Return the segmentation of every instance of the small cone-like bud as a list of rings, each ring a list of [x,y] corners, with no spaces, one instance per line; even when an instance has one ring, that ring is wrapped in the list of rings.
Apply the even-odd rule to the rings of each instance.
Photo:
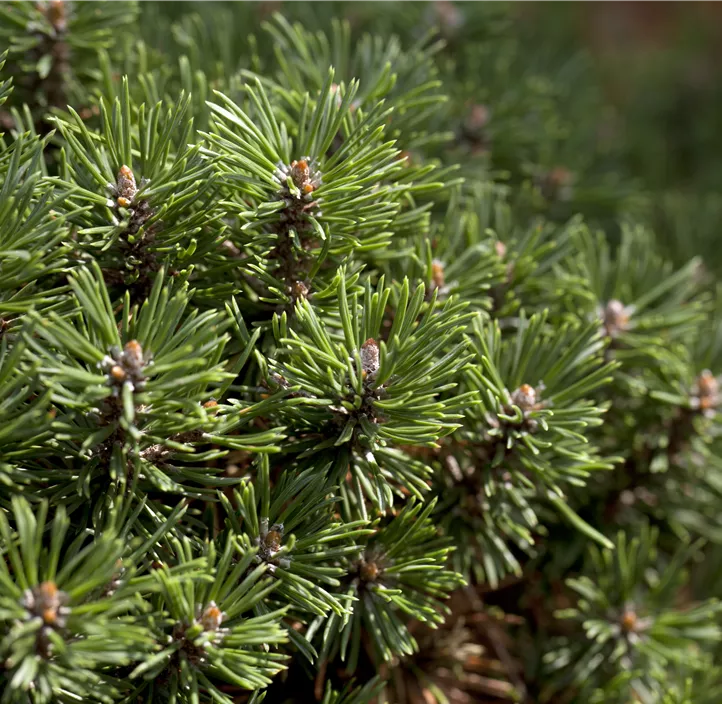
[[[432,279],[435,287],[440,288],[444,286],[445,282],[445,268],[443,263],[437,259],[432,260]]]
[[[219,609],[214,601],[211,601],[204,610],[200,619],[200,623],[205,631],[218,631],[224,619],[225,614]]]
[[[116,187],[118,195],[117,202],[120,207],[127,207],[130,205],[138,190],[136,183],[135,177],[131,169],[124,164],[120,169],[117,178]]]
[[[537,401],[537,396],[536,391],[530,384],[522,384],[519,388],[514,391],[512,395],[512,403],[518,406],[523,411],[532,410]]]
[[[373,375],[378,371],[380,364],[380,357],[378,345],[374,339],[370,338],[362,344],[360,351],[360,355],[363,372],[367,375]]]

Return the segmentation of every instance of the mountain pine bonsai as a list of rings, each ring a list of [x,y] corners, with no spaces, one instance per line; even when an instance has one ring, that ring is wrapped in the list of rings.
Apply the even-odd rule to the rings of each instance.
[[[605,114],[586,63],[565,69],[528,46],[510,8],[494,4],[406,3],[378,5],[270,4],[90,2],[5,2],[0,9],[0,700],[9,704],[97,703],[461,704],[486,703],[714,704],[722,697],[720,589],[722,585],[722,388],[722,296],[701,260],[671,261],[649,227],[649,196],[625,167],[622,147],[603,147],[591,137]]]

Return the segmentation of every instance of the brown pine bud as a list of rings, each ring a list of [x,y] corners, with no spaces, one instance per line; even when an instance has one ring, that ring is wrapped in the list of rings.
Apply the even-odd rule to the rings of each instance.
[[[25,602],[25,606],[30,609],[33,614],[40,617],[46,626],[63,626],[63,620],[61,611],[64,604],[67,603],[67,595],[59,590],[55,583],[51,581],[45,581],[34,588],[27,596]]]
[[[487,126],[490,116],[490,112],[488,107],[482,104],[477,104],[472,106],[471,110],[467,118],[466,125],[469,130],[474,132],[482,130]]]
[[[627,329],[629,322],[629,315],[626,308],[623,303],[615,299],[608,301],[603,311],[602,316],[605,329],[608,336],[615,337],[618,333]]]
[[[710,370],[704,370],[699,376],[697,380],[697,384],[699,399],[699,406],[704,410],[709,410],[717,407],[720,401],[719,388],[719,380],[714,376]]]
[[[308,296],[309,290],[308,286],[302,281],[293,281],[289,287],[291,296],[294,301],[299,300],[303,300]]]
[[[129,363],[140,367],[143,363],[143,351],[140,343],[136,340],[131,340],[124,346],[124,356]]]
[[[282,543],[282,533],[278,530],[270,530],[267,534],[263,540],[265,546],[269,551],[273,552],[277,552],[280,550]]]
[[[359,574],[362,580],[368,582],[376,581],[380,573],[380,570],[375,562],[370,562],[362,561],[359,567]]]
[[[59,33],[65,31],[67,25],[66,16],[66,9],[63,0],[51,0],[45,11],[45,15],[55,30]]]
[[[362,370],[365,376],[369,375],[373,375],[378,371],[380,364],[380,358],[379,347],[375,340],[369,337],[362,345],[360,351]]]
[[[306,185],[310,185],[310,170],[309,165],[306,159],[301,159],[292,161],[290,171],[293,182],[299,189],[303,189]]]
[[[214,601],[211,601],[204,610],[201,617],[200,622],[205,631],[218,631],[226,615],[219,609]]]
[[[622,619],[622,626],[626,633],[630,633],[635,631],[637,627],[638,619],[636,613],[630,609],[629,609],[624,612]]]
[[[523,384],[512,393],[512,403],[517,406],[523,411],[532,410],[536,404],[537,400],[536,390],[530,384]]]
[[[110,373],[112,379],[118,382],[123,382],[127,376],[125,372],[120,365],[115,365],[111,368]]]
[[[127,207],[131,204],[133,199],[138,191],[134,174],[128,166],[124,165],[120,168],[116,182],[117,200],[117,204],[122,207]]]
[[[435,288],[440,288],[444,286],[445,282],[445,268],[443,263],[437,259],[432,260],[432,278]]]

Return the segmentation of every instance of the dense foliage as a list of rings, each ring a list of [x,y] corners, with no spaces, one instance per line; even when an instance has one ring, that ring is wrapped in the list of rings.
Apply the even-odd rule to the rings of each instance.
[[[10,704],[90,702],[404,704],[495,702],[713,704],[721,699],[722,497],[722,296],[701,260],[678,261],[683,248],[655,238],[649,192],[634,181],[623,146],[594,139],[606,120],[600,89],[584,56],[533,51],[511,8],[497,4],[389,3],[383,6],[293,3],[279,14],[262,4],[103,2],[5,2],[0,9],[0,448],[0,701]]]

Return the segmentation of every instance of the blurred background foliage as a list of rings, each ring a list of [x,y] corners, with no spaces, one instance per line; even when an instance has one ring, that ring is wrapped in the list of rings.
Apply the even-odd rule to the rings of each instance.
[[[722,213],[722,198],[719,194],[722,109],[722,4],[702,2],[545,3],[296,2],[247,2],[141,3],[145,38],[151,48],[197,52],[206,66],[212,59],[219,73],[252,64],[252,56],[268,56],[274,51],[260,25],[277,10],[312,27],[328,28],[336,17],[349,20],[354,41],[366,31],[396,34],[411,42],[436,24],[446,43],[441,64],[445,90],[454,96],[450,109],[458,111],[460,123],[488,118],[488,131],[499,146],[508,132],[514,134],[513,158],[526,151],[529,172],[544,167],[554,176],[573,179],[583,172],[585,184],[578,184],[573,202],[560,209],[559,217],[581,210],[587,217],[604,219],[615,202],[611,219],[602,223],[613,233],[621,215],[649,221],[672,257],[681,262],[698,253],[715,275],[722,267],[722,250],[716,246],[718,222]],[[514,172],[502,148],[491,151],[491,168],[499,172]],[[213,30],[218,22],[236,27],[235,42],[216,40],[230,34]],[[528,121],[518,125],[521,101],[529,102]],[[505,113],[518,119],[513,123],[504,120]]]

